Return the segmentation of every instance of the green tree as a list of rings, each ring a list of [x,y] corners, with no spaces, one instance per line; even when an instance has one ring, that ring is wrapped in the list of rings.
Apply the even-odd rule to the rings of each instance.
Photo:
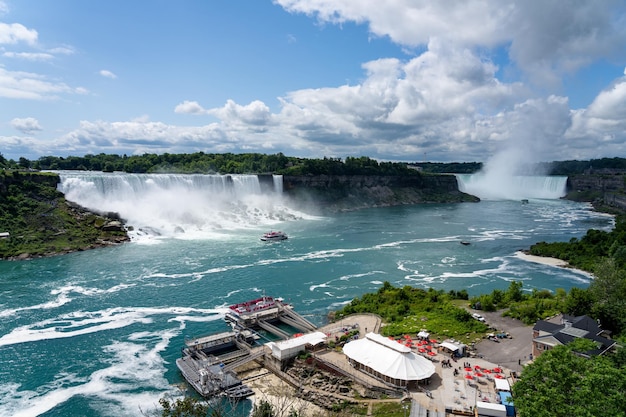
[[[594,271],[595,278],[590,285],[589,289],[594,300],[593,311],[593,316],[601,321],[603,327],[619,334],[626,329],[626,270],[620,269],[612,258],[606,258],[598,263]]]
[[[565,299],[564,304],[564,312],[570,315],[577,316],[583,315],[591,313],[594,303],[592,294],[589,290],[576,287],[572,287]]]
[[[273,407],[267,400],[262,400],[254,406],[251,417],[275,417],[275,412]]]
[[[603,356],[588,359],[574,354],[570,346],[558,346],[553,349],[545,352],[523,370],[520,380],[513,387],[513,395],[520,417],[566,417],[622,416],[626,415],[626,404],[623,400],[626,390],[626,373],[614,366],[610,360]]]
[[[158,401],[162,408],[161,417],[206,417],[209,410],[209,406],[200,402],[197,399],[187,396],[175,400],[171,400],[166,398],[162,398]]]
[[[522,288],[523,284],[521,281],[512,281],[509,286],[505,294],[505,297],[508,302],[518,302],[522,300],[523,296]]]
[[[19,160],[19,164],[20,168],[26,169],[30,168],[31,164],[31,161],[23,157],[20,157]]]

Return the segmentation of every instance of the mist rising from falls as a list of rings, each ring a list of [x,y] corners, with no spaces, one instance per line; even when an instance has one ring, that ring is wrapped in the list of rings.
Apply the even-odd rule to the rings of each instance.
[[[265,181],[260,181],[258,175],[196,175],[174,174],[137,174],[61,171],[59,189],[68,200],[98,212],[117,212],[135,231],[135,237],[143,235],[160,236],[176,236],[182,238],[209,238],[238,229],[248,229],[271,226],[281,222],[299,218],[303,215],[288,208],[282,198],[282,176],[264,176]]]
[[[502,175],[489,175],[482,172],[475,174],[458,174],[457,179],[460,191],[476,196],[484,200],[511,200],[534,199],[557,199],[565,196],[567,176],[524,176]]]

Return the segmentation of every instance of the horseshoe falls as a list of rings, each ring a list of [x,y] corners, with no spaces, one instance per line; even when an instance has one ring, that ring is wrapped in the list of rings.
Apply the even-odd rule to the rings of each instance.
[[[378,208],[320,216],[293,209],[282,193],[280,178],[272,177],[128,174],[62,172],[60,188],[69,200],[96,210],[117,212],[134,228],[132,241],[123,245],[28,261],[0,261],[0,416],[89,417],[136,416],[153,409],[163,395],[178,393],[177,384],[184,382],[175,365],[185,338],[229,330],[222,318],[228,306],[264,294],[283,297],[300,313],[318,325],[326,322],[327,314],[365,293],[375,292],[386,280],[395,286],[466,290],[472,295],[508,288],[510,281],[522,281],[524,290],[586,287],[592,278],[583,272],[528,262],[518,252],[539,241],[564,241],[583,236],[588,229],[612,230],[614,218],[593,211],[590,205],[561,200],[555,178],[534,179],[518,187],[519,194],[462,204],[432,204]],[[290,239],[271,243],[261,242],[259,236],[268,229],[283,230]],[[552,197],[534,191],[555,188]],[[520,198],[530,199],[529,204],[521,204]]]
[[[512,200],[533,199],[557,199],[565,196],[566,192],[567,177],[563,176],[510,176],[488,175],[480,173],[470,175],[458,174],[457,178],[459,185],[459,190],[476,196],[485,200],[494,200],[503,199]]]

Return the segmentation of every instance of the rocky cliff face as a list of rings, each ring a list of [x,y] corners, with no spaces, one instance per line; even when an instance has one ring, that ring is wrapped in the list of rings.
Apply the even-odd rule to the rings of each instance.
[[[568,191],[589,191],[612,192],[624,192],[626,183],[626,175],[622,174],[615,174],[611,175],[605,174],[584,174],[582,175],[577,175],[569,176],[567,184],[568,188]]]
[[[611,211],[610,209],[615,209],[622,212],[626,211],[626,174],[622,173],[614,173],[610,174],[589,174],[573,175],[568,177],[567,186],[568,191],[566,198],[571,200],[592,202],[597,209],[607,208]]]
[[[314,206],[323,211],[346,211],[372,207],[378,207],[426,203],[442,203],[475,202],[479,199],[459,191],[456,177],[452,175],[380,176],[365,176],[359,175],[349,176],[316,175],[318,176],[283,176],[283,192],[297,204],[309,207]]]

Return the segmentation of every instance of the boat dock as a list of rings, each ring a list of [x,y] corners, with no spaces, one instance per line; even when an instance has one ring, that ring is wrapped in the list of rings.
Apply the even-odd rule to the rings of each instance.
[[[192,350],[199,350],[205,353],[215,352],[224,350],[228,348],[237,346],[238,342],[243,342],[251,345],[260,338],[256,333],[249,330],[244,330],[237,332],[233,331],[189,339],[185,341],[185,349]]]
[[[317,327],[306,319],[294,311],[292,306],[281,299],[264,296],[263,297],[246,302],[233,305],[229,307],[229,312],[225,315],[225,319],[235,330],[242,329],[255,330],[262,329],[281,339],[289,339],[291,335],[278,327],[274,324],[281,322],[302,332],[316,331]]]
[[[222,395],[238,400],[254,394],[238,377],[233,370],[252,361],[263,359],[265,349],[257,344],[261,337],[256,331],[263,330],[280,339],[290,339],[292,335],[278,327],[281,323],[303,332],[315,331],[317,327],[306,319],[294,311],[292,306],[281,299],[264,296],[254,300],[229,306],[229,311],[223,319],[232,326],[233,331],[186,339],[181,358],[176,360],[177,366],[188,383],[203,397]]]
[[[186,380],[198,393],[204,397],[209,397],[217,395],[225,395],[231,397],[244,398],[253,394],[252,390],[243,384],[233,371],[223,370],[224,365],[218,361],[213,362],[200,357],[184,356],[176,360],[177,366]]]

